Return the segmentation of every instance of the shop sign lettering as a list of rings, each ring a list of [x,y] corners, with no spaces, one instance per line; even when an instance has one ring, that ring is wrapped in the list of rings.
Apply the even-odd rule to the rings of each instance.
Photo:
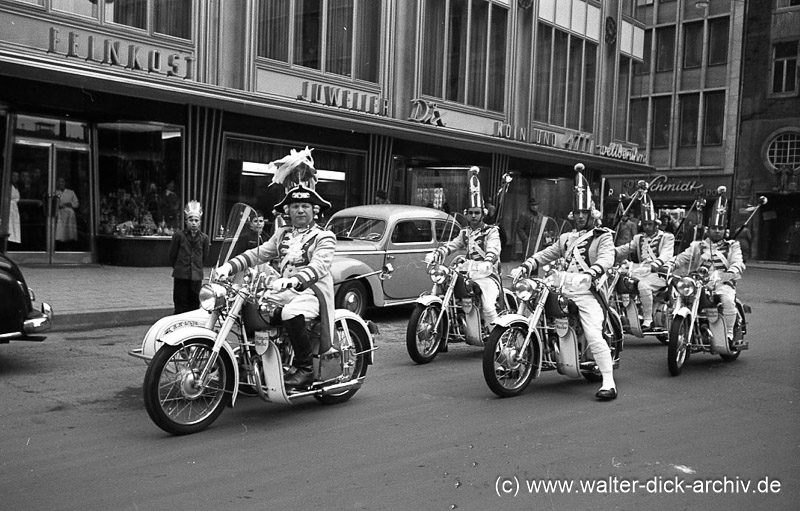
[[[155,49],[148,49],[133,43],[124,43],[118,40],[88,35],[75,31],[68,31],[65,38],[58,28],[51,27],[49,33],[49,43],[47,52],[64,56],[136,71],[141,71],[189,80],[195,80],[194,64],[195,60],[194,56]]]
[[[640,163],[645,163],[647,158],[645,153],[639,153],[638,147],[629,148],[617,143],[612,143],[606,146],[598,146],[598,154],[601,156]]]
[[[356,111],[387,117],[389,105],[387,100],[382,100],[379,96],[335,86],[304,81],[301,86],[301,92],[296,96],[297,100],[338,108]]]
[[[408,119],[410,121],[425,124],[429,124],[444,127],[445,125],[440,112],[436,103],[432,103],[422,99],[415,99],[411,101],[411,114]]]
[[[563,133],[559,133],[536,128],[530,130],[523,128],[500,122],[495,122],[495,136],[510,140],[538,145],[563,148],[572,151],[592,154],[593,146],[593,136],[583,133],[570,131]]]
[[[648,186],[651,193],[678,194],[699,197],[709,197],[714,195],[716,187],[707,188],[703,183],[693,180],[684,181],[682,180],[670,180],[668,176],[661,174],[654,177]],[[622,182],[623,188],[631,191],[637,188],[637,180],[631,179],[627,179]]]

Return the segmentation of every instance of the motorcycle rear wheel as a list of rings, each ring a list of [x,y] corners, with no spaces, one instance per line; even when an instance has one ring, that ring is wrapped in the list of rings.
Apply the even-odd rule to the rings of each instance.
[[[234,387],[234,372],[231,360],[224,353],[220,353],[211,368],[208,384],[201,386],[197,386],[197,378],[207,363],[212,353],[213,341],[206,339],[190,339],[177,346],[164,345],[158,350],[148,366],[144,379],[143,390],[145,407],[150,418],[161,429],[174,435],[182,435],[196,433],[206,428],[218,418],[231,399]]]
[[[406,338],[407,351],[412,360],[418,364],[425,364],[431,362],[436,356],[449,330],[447,314],[443,317],[438,329],[434,332],[434,325],[441,311],[441,304],[431,304],[426,306],[422,305],[417,305],[412,313],[408,324]]]
[[[368,339],[365,338],[365,333],[360,329],[352,328],[348,322],[346,322],[350,337],[352,340],[353,346],[345,349],[351,350],[351,357],[355,355],[355,362],[351,372],[351,380],[365,376],[368,368],[367,353],[370,347]],[[322,395],[314,395],[315,399],[324,404],[330,405],[342,403],[350,399],[356,393],[358,389],[356,388],[339,393]],[[340,338],[339,346],[344,344]],[[341,335],[338,330],[337,328],[337,335]],[[362,353],[358,355],[354,354]]]
[[[482,367],[485,380],[490,389],[500,397],[513,397],[523,392],[530,382],[534,373],[536,343],[531,340],[524,353],[518,353],[527,335],[527,328],[514,325],[509,327],[495,326],[486,343],[483,355]]]
[[[671,375],[676,376],[680,375],[684,365],[689,358],[691,351],[689,345],[691,334],[689,330],[689,319],[684,317],[676,316],[672,321],[669,332],[668,355],[668,368]]]

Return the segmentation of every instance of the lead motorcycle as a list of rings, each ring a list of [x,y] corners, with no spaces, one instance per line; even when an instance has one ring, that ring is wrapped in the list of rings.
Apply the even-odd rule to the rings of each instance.
[[[483,347],[488,334],[489,326],[484,324],[481,306],[481,290],[471,279],[488,276],[476,270],[477,261],[468,260],[462,255],[454,258],[448,266],[434,258],[427,266],[428,273],[433,283],[431,291],[420,296],[409,320],[406,336],[406,344],[409,355],[417,364],[424,364],[432,361],[439,352],[446,351],[449,343],[465,342],[474,346]],[[510,290],[503,289],[498,298],[500,313],[515,309],[516,302]]]
[[[737,296],[735,303],[737,314],[735,319],[732,344],[727,342],[726,329],[718,296],[714,294],[714,288],[736,279],[738,274],[716,270],[709,272],[707,268],[701,267],[676,281],[677,298],[669,332],[668,357],[668,370],[673,377],[679,375],[691,354],[703,352],[720,355],[724,361],[735,361],[743,350],[749,349],[749,343],[743,339],[747,329],[746,313],[750,313],[750,307],[742,303]]]
[[[364,383],[368,367],[373,361],[375,325],[346,310],[336,309],[334,316],[334,336],[329,349],[320,350],[320,330],[325,327],[317,319],[306,323],[314,344],[314,383],[305,389],[287,390],[284,386],[284,375],[290,370],[293,352],[288,336],[280,321],[279,305],[269,284],[277,277],[267,264],[246,270],[231,280],[218,278],[214,273],[200,291],[201,306],[206,316],[202,327],[197,324],[202,312],[196,311],[164,319],[156,331],[162,334],[158,339],[146,335],[141,353],[130,353],[148,361],[143,387],[145,408],[156,426],[174,435],[197,433],[212,424],[227,406],[234,406],[238,395],[255,395],[267,402],[291,404],[308,396],[326,404],[341,403],[351,398]],[[236,204],[230,213],[217,267],[234,256],[238,240],[256,211],[246,204]]]
[[[485,381],[491,390],[500,397],[513,397],[523,392],[532,379],[540,377],[543,371],[554,371],[571,378],[583,378],[592,382],[602,382],[602,377],[593,358],[581,326],[577,305],[563,294],[565,289],[574,291],[587,290],[592,284],[589,276],[562,271],[563,260],[542,267],[543,277],[528,276],[515,279],[513,285],[518,304],[516,313],[507,314],[500,317],[488,340],[484,351],[482,365]],[[610,348],[614,367],[618,369],[623,343],[623,333],[619,315],[608,305],[604,291],[599,288],[596,294],[604,311],[603,335]]]

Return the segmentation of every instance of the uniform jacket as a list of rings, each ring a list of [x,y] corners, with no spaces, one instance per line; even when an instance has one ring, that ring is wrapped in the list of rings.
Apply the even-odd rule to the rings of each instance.
[[[210,247],[209,236],[199,231],[194,237],[187,228],[174,231],[172,238],[169,253],[169,262],[173,269],[172,278],[193,280],[194,281],[202,281],[204,277],[204,262],[209,253]]]
[[[320,352],[326,351],[331,345],[333,339],[334,317],[334,287],[330,270],[334,255],[336,243],[335,235],[331,231],[323,230],[315,223],[306,231],[300,232],[289,226],[282,227],[261,246],[248,250],[229,261],[235,273],[250,267],[269,262],[274,262],[281,277],[296,277],[300,282],[300,287],[296,290],[312,289],[320,304],[320,320],[327,328],[322,329]]]
[[[674,255],[674,249],[675,239],[673,234],[658,229],[653,236],[649,237],[642,233],[636,234],[631,241],[615,248],[617,260],[623,260],[630,257],[634,262],[643,263],[654,263],[660,266],[668,262]],[[650,248],[648,251],[648,244]]]
[[[462,249],[466,250],[468,259],[478,261],[487,261],[491,263],[495,266],[499,265],[500,254],[502,247],[498,226],[494,225],[483,224],[476,229],[468,227],[462,228],[458,236],[446,244],[436,250],[441,256],[445,256],[450,253],[457,250]]]
[[[678,274],[686,274],[703,266],[712,270],[720,267],[725,271],[742,274],[746,268],[743,260],[741,248],[739,242],[734,240],[722,240],[713,244],[709,238],[698,241],[692,242],[689,247],[675,257],[672,264]]]
[[[579,250],[580,256],[588,269],[586,270],[595,280],[612,267],[615,261],[615,253],[612,232],[605,228],[600,227],[587,231],[574,231],[562,234],[557,242],[529,257],[522,265],[530,272],[534,268],[563,257],[567,258],[568,261],[574,257],[572,253],[576,245]]]

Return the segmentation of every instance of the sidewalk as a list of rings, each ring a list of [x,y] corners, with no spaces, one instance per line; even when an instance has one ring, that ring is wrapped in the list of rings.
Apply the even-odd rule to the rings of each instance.
[[[70,331],[138,325],[148,325],[173,312],[171,268],[164,267],[148,268],[93,265],[83,266],[32,266],[21,266],[26,281],[35,292],[37,302],[33,305],[39,308],[39,302],[44,301],[50,304],[54,311],[53,331]],[[789,265],[785,263],[761,261],[747,262],[748,269],[758,269],[800,272],[800,265]],[[502,264],[504,275],[520,263],[518,262],[507,262]]]

